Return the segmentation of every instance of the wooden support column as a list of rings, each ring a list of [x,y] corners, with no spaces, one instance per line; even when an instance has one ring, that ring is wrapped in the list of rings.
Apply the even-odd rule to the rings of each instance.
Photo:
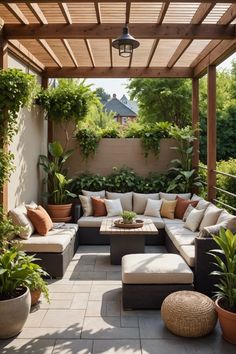
[[[199,160],[199,79],[197,78],[193,78],[192,81],[192,126],[195,131],[195,135],[196,139],[193,144],[193,150],[192,167],[198,170]]]
[[[211,201],[216,198],[216,191],[214,188],[216,185],[216,175],[214,171],[216,168],[216,66],[211,64],[208,68],[208,100],[207,123],[207,173],[208,171],[207,178],[207,188],[208,200]]]
[[[48,135],[47,140],[48,144],[52,142],[53,140],[53,125],[52,120],[51,122],[48,118],[48,133],[47,131]],[[43,73],[42,77],[42,81],[41,84],[42,88],[47,89],[48,87],[48,78]]]
[[[7,41],[5,41],[3,37],[2,38],[0,33],[0,69],[7,69],[8,65],[8,58]],[[2,190],[0,190],[0,203],[3,207],[6,212],[8,209],[8,185],[7,181],[4,185]],[[0,137],[0,142],[1,148],[7,151],[8,147],[7,146],[3,144],[2,137]]]

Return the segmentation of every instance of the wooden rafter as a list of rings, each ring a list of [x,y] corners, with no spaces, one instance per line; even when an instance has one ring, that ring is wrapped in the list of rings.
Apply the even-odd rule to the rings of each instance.
[[[28,20],[17,5],[14,3],[5,3],[5,5],[10,12],[18,19],[18,21],[25,25],[29,25],[29,21]]]
[[[45,50],[58,66],[62,68],[62,65],[59,59],[54,52],[45,39],[38,39],[38,42]]]
[[[41,9],[37,3],[27,3],[27,5],[34,15],[38,20],[40,23],[45,25],[49,23],[48,22]]]
[[[94,3],[97,20],[97,23],[100,24],[102,23],[101,13],[100,8],[100,4],[96,2]]]
[[[157,23],[160,24],[163,22],[165,16],[169,6],[170,2],[171,1],[165,1],[167,2],[163,2],[162,7],[160,13],[158,17]]]
[[[150,65],[154,55],[159,42],[159,38],[158,40],[155,40],[153,44],[152,48],[150,52],[146,66],[148,68]]]
[[[204,3],[200,4],[191,21],[192,24],[199,24],[204,21],[204,20],[210,12],[214,7],[216,2],[213,1],[212,3]],[[183,54],[190,45],[192,42],[191,38],[190,40],[182,40],[172,56],[169,61],[167,65],[170,68],[174,66],[175,64]]]
[[[45,68],[45,67],[35,56],[30,53],[28,49],[23,46],[19,41],[15,40],[10,40],[9,42],[8,40],[8,45],[9,51],[18,56],[25,61],[35,68],[35,69],[39,71],[43,71]]]
[[[73,52],[69,43],[66,39],[61,39],[62,42],[69,55],[75,66],[76,67],[78,67],[78,63]]]
[[[93,54],[90,43],[88,39],[85,39],[86,49],[87,47],[88,52],[93,68],[95,68],[95,62]]]
[[[113,59],[112,44],[112,39],[109,39],[109,45],[110,57],[111,69],[113,66]]]
[[[86,3],[90,3],[101,2],[101,0],[66,0],[66,3],[79,3],[77,2]],[[40,3],[52,3],[54,2],[59,3],[63,3],[65,0],[40,0]],[[193,0],[171,0],[171,2],[176,3],[192,3],[195,1]],[[149,3],[165,3],[169,1],[170,0],[148,0]],[[22,3],[23,0],[9,0],[11,1],[7,1],[9,3]],[[102,2],[107,3],[105,2],[112,3],[116,3],[119,1],[115,0],[102,0]],[[23,2],[28,3],[26,2],[36,3],[39,1],[37,0],[30,0],[28,1],[26,0]],[[132,0],[132,2],[137,3],[141,2],[142,3],[145,1],[143,0]],[[198,0],[197,2],[203,3],[206,2],[210,2],[210,0]],[[220,3],[229,3],[229,0],[220,0]],[[119,0],[120,3],[126,3],[127,0]],[[6,1],[0,1],[0,3],[5,3]]]
[[[175,67],[171,69],[164,67],[153,67],[149,68],[131,67],[132,68],[124,67],[112,67],[114,68],[106,67],[85,67],[75,68],[71,67],[55,68],[51,68],[47,67],[45,73],[48,78],[61,78],[66,77],[77,78],[81,77],[86,78],[124,78],[131,77],[129,78],[139,77],[167,77],[174,77],[189,78],[193,77],[193,70],[189,68],[185,68],[181,67],[179,68]]]
[[[68,7],[66,3],[62,2],[63,3],[59,3],[60,9],[68,25],[69,23],[71,26],[72,22],[72,21],[70,13]]]
[[[102,39],[115,38],[120,35],[120,24],[79,24],[73,24],[69,25],[61,24],[47,24],[49,25],[31,24],[26,26],[19,24],[6,24],[4,27],[4,33],[7,39],[37,39],[41,38],[48,39],[61,39],[61,37],[68,39],[78,38],[87,39]],[[129,26],[130,31],[134,37],[142,39],[223,39],[235,39],[235,25],[231,25],[205,24],[198,25],[194,24],[162,24],[158,25],[149,23],[135,24],[131,23]]]
[[[131,6],[131,1],[129,0],[126,2],[126,24],[129,24],[130,20],[130,16]]]

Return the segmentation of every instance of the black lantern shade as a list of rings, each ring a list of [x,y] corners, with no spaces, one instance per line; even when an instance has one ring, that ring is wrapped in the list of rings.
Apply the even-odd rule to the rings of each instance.
[[[132,55],[133,49],[137,48],[140,44],[138,41],[129,34],[128,28],[126,25],[123,29],[123,34],[118,38],[113,41],[112,44],[113,47],[119,50],[119,55],[123,57],[129,57]]]

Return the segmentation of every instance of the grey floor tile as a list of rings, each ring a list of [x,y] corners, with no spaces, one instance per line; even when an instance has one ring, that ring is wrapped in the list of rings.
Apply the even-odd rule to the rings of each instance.
[[[47,311],[48,310],[43,310],[39,309],[41,310],[33,310],[29,315],[27,320],[25,324],[25,327],[36,327],[40,326],[41,323]]]
[[[69,309],[71,305],[72,300],[70,299],[52,299],[49,304],[45,299],[40,305],[40,308],[43,309]]]
[[[73,272],[70,278],[73,280],[97,280],[106,280],[107,278],[107,274],[106,272],[98,271],[81,271],[77,272]]]
[[[142,354],[188,354],[192,353],[188,351],[188,349],[181,340],[177,340],[157,339],[155,340],[141,340]],[[204,354],[206,353],[201,353]]]
[[[139,327],[138,318],[138,317],[134,315],[135,316],[121,316],[121,327],[135,327],[133,328]]]
[[[93,342],[92,340],[83,340],[77,339],[79,340],[56,340],[56,344],[53,351],[53,354],[92,354]]]
[[[121,280],[122,278],[120,270],[119,272],[117,271],[108,271],[107,274],[107,279],[110,280]]]
[[[93,354],[101,354],[99,353],[106,354],[141,354],[140,341],[138,340],[95,340],[94,343],[93,350]]]
[[[155,315],[157,316],[145,315],[140,315],[139,318],[140,338],[155,339],[172,339],[176,337],[168,331],[164,325],[164,324],[159,314],[159,313]]]
[[[55,328],[53,327],[60,328],[67,328],[71,326],[76,326],[80,327],[83,321],[84,316],[85,312],[84,310],[63,310],[65,309],[59,310],[51,310],[49,309],[43,319],[41,323],[40,327],[44,327]]]
[[[78,293],[80,294],[75,294],[71,304],[71,309],[79,309],[86,310],[88,302],[89,294],[90,293]]]
[[[50,339],[17,339],[19,338],[11,340],[5,341],[6,345],[1,346],[1,342],[0,341],[1,354],[15,354],[13,353],[22,354],[52,354],[53,348],[55,341]]]
[[[50,328],[46,327],[28,328],[25,327],[21,333],[19,334],[17,338],[38,339],[40,338],[45,339],[76,339],[80,338],[81,334],[81,326],[82,325],[78,324],[62,328],[55,328],[57,327]]]
[[[76,282],[75,283],[73,286],[72,291],[74,293],[89,293],[91,289],[92,283],[91,281],[88,281],[86,285],[85,281],[84,283]]]

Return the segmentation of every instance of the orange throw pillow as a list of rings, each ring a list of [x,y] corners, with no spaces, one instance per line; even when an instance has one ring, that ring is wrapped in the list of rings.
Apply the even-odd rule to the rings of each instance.
[[[107,214],[107,212],[105,204],[104,199],[101,198],[91,197],[93,210],[93,215],[96,217],[106,216]]]
[[[39,234],[43,236],[47,234],[49,230],[51,230],[53,227],[53,223],[49,215],[45,209],[41,206],[36,207],[38,208],[32,209],[27,209],[27,215],[33,224],[35,228],[38,233]]]
[[[182,219],[183,219],[184,214],[188,206],[191,205],[192,207],[196,207],[198,203],[198,201],[193,201],[184,199],[177,196],[176,201],[177,199],[177,202],[175,212],[175,218]]]

